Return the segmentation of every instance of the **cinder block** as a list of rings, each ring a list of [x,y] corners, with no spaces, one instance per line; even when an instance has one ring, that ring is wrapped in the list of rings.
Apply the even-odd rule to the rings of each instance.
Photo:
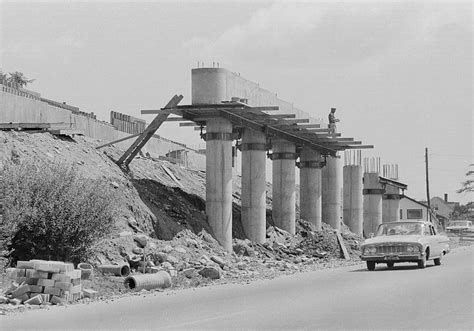
[[[37,285],[29,285],[30,289],[30,292],[35,293],[42,293],[44,288],[43,286]]]
[[[30,261],[17,261],[17,265],[16,266],[17,268],[30,269],[34,269],[34,262]]]
[[[58,288],[65,291],[69,291],[71,289],[73,285],[70,283],[60,282],[56,282],[54,285],[54,287]]]
[[[79,269],[74,269],[74,270],[66,272],[64,274],[71,277],[71,279],[74,279],[81,278],[81,270]]]
[[[12,282],[9,287],[5,290],[4,295],[9,295],[13,293],[13,291],[17,289],[20,285],[16,282]]]
[[[34,269],[38,271],[50,272],[55,273],[59,273],[60,271],[60,269],[57,264],[53,263],[52,263],[49,261],[42,261],[40,262],[34,262]]]
[[[77,286],[73,286],[70,290],[70,293],[74,294],[79,293],[82,291],[82,285],[75,285]]]
[[[63,293],[62,291],[61,298],[68,302],[72,301],[72,294],[68,291],[64,291]]]
[[[49,276],[47,271],[41,271],[35,270],[32,276],[34,278],[48,279],[48,275]]]
[[[83,289],[82,294],[83,292],[84,297],[88,297],[89,298],[94,299],[98,296],[98,292],[94,290],[90,289]]]
[[[24,302],[30,299],[30,296],[26,293],[17,298],[18,299],[22,302]]]
[[[38,281],[37,285],[42,286],[54,287],[56,281],[52,279],[46,279],[40,278],[42,279],[38,279]]]
[[[24,302],[26,304],[35,305],[39,305],[43,303],[43,299],[41,295],[39,294],[29,299]]]
[[[45,302],[49,302],[50,300],[51,295],[49,294],[45,294],[44,293],[40,294],[42,297],[43,303]]]
[[[60,296],[62,290],[60,288],[52,287],[45,287],[43,291],[44,294],[50,294],[56,296]]]
[[[52,279],[56,281],[69,283],[70,281],[71,283],[71,277],[65,274],[59,273],[54,273],[51,278]]]
[[[25,277],[30,278],[35,278],[34,276],[37,271],[33,269],[25,269],[26,271]]]
[[[30,289],[29,285],[25,284],[18,287],[14,290],[12,291],[12,295],[14,298],[18,298],[24,294],[30,291]]]
[[[6,274],[9,279],[14,280],[18,277],[18,270],[20,269],[14,268],[7,268],[6,270]],[[26,269],[22,269],[20,270],[24,270]]]
[[[27,278],[25,277],[17,277],[16,281],[21,284],[25,282],[26,282]]]
[[[39,279],[37,278],[26,278],[25,283],[29,285],[37,285]]]
[[[61,273],[69,272],[74,270],[74,265],[71,263],[63,263],[59,268]]]
[[[53,296],[50,298],[50,302],[53,304],[65,304],[66,302],[66,300],[57,296]]]
[[[75,278],[77,279],[72,279],[71,282],[74,286],[82,284],[81,283],[81,278]]]

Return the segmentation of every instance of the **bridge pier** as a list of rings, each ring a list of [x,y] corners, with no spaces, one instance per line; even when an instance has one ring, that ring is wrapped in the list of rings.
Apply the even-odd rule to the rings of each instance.
[[[322,221],[328,224],[333,228],[340,231],[341,225],[341,206],[342,172],[342,165],[340,157],[328,157],[326,166],[322,169]]]
[[[242,169],[241,218],[242,224],[245,234],[249,240],[258,243],[264,243],[266,238],[266,138],[264,133],[259,132],[246,128],[242,135]]]
[[[296,201],[295,184],[295,170],[296,148],[295,144],[284,140],[274,140],[272,144],[272,163],[273,167],[272,180],[272,215],[274,223],[276,226],[292,234],[295,234],[295,222],[296,214],[295,205]]]
[[[213,231],[215,239],[228,251],[232,252],[232,124],[228,120],[221,118],[212,118],[207,121],[206,144],[206,212],[209,224]]]
[[[364,175],[364,187],[363,192],[364,196],[363,203],[363,214],[364,224],[363,228],[365,237],[368,237],[370,233],[375,233],[378,227],[382,222],[382,197],[384,190],[382,186],[379,182],[379,172],[366,172]]]
[[[321,228],[322,203],[321,200],[321,171],[321,156],[320,152],[314,150],[303,146],[300,157],[300,218],[312,223],[319,231]]]
[[[400,198],[401,196],[399,188],[393,186],[387,185],[386,188],[384,196],[383,194],[382,207],[382,223],[391,222],[400,220]]]
[[[363,189],[362,170],[362,166],[358,165],[347,165],[343,167],[343,221],[350,229],[354,233],[362,235],[363,233]]]

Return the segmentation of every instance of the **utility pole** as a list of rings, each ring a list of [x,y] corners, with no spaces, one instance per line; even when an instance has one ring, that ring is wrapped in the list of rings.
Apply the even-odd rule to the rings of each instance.
[[[429,176],[428,167],[429,163],[428,158],[428,148],[425,148],[425,167],[426,185],[427,201],[428,209],[427,220],[431,221],[431,209],[430,202],[429,183]]]

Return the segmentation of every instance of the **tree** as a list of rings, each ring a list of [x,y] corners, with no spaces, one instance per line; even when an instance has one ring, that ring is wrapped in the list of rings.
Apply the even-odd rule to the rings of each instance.
[[[35,79],[29,79],[26,77],[25,77],[23,73],[16,71],[12,73],[8,73],[10,74],[10,77],[7,78],[7,82],[15,86],[16,87],[25,87],[28,86],[26,85],[35,81]]]
[[[463,182],[462,183],[462,187],[456,192],[459,193],[470,192],[474,192],[474,164],[470,164],[470,167],[472,167],[466,174],[467,179]]]
[[[0,84],[5,84],[7,81],[7,75],[1,71],[0,72]]]

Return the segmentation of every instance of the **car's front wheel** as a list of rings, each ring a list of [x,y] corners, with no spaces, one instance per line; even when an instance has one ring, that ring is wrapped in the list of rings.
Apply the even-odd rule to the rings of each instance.
[[[435,258],[434,260],[434,264],[437,266],[441,265],[441,255],[439,258]]]
[[[418,260],[418,268],[421,268],[422,269],[426,267],[426,255],[423,255],[422,259],[420,260]]]
[[[366,262],[367,266],[367,269],[370,271],[374,271],[375,269],[376,263],[373,261],[368,261]]]
[[[387,266],[389,269],[393,269],[394,265],[394,262],[387,262]]]

